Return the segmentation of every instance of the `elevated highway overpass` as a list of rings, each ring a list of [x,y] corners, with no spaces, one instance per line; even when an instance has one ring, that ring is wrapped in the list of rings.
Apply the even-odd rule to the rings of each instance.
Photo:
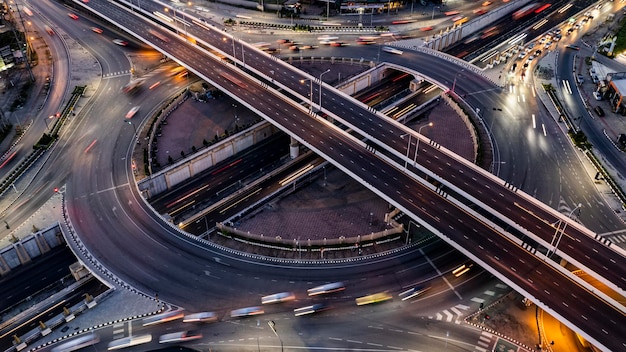
[[[246,68],[260,77],[254,78],[219,60],[207,59],[208,53],[197,45],[188,45],[177,36],[164,29],[165,41],[150,34],[154,25],[110,3],[92,1],[88,6],[102,17],[123,28],[125,23],[134,22],[135,26],[127,31],[183,64],[197,74],[229,92],[247,106],[290,134],[347,173],[413,217],[461,251],[571,326],[596,344],[612,350],[625,348],[622,325],[624,307],[619,304],[610,305],[554,266],[547,265],[544,259],[524,249],[521,239],[503,236],[504,231],[455,202],[439,189],[426,182],[417,182],[415,176],[391,160],[367,149],[363,142],[354,139],[330,125],[327,121],[309,113],[301,106],[273,89],[275,84],[304,98],[309,87],[300,83],[300,78],[315,81],[280,61],[251,49],[218,31],[207,31],[191,26],[184,31],[227,54],[232,44],[235,60],[242,64],[247,58]],[[507,218],[515,219],[512,223],[549,246],[557,232],[550,224],[553,219],[569,225],[563,240],[572,237],[571,253],[582,244],[599,254],[588,259],[603,270],[588,270],[619,291],[623,285],[624,257],[590,237],[589,232],[555,211],[538,203],[511,186],[472,165],[458,160],[434,143],[413,134],[412,138],[421,138],[417,170],[437,176],[449,187],[459,187],[457,192]],[[404,156],[414,150],[414,145],[405,146],[400,136],[412,132],[399,124],[388,121],[362,105],[326,86],[321,85],[323,107],[335,118],[340,118],[401,160],[414,161]],[[491,86],[475,76],[476,84]],[[423,54],[419,60],[435,60]],[[321,90],[312,88],[314,96]],[[142,4],[142,9],[149,9],[148,4]],[[482,193],[494,192],[485,198]],[[463,184],[471,178],[471,185]]]

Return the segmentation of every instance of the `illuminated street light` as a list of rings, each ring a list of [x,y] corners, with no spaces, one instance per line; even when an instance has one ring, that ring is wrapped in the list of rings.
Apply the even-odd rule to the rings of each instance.
[[[310,91],[310,96],[309,94],[310,100],[310,111],[312,111],[313,107],[313,83],[312,79],[308,78],[307,78],[299,80],[301,84],[303,84],[307,81],[309,81]]]
[[[417,137],[416,149],[414,158],[413,162],[415,165],[418,152],[418,148],[420,139],[418,138]],[[431,122],[426,125],[422,126],[418,129],[418,134],[421,134],[421,130],[426,127],[431,127],[433,126],[433,122]]]

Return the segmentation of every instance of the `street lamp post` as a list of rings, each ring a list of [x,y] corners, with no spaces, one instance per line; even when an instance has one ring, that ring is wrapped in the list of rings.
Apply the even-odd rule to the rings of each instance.
[[[432,21],[434,18],[434,13],[435,9],[440,9],[440,7],[438,6],[434,6],[432,10],[431,19]]]
[[[401,139],[402,137],[404,140],[404,136],[409,136],[407,144],[407,149],[405,161],[405,166],[403,167],[407,168],[408,164],[409,157],[410,143],[411,139],[411,135],[410,133],[406,133],[406,134],[401,135]]]
[[[417,139],[415,155],[413,161],[414,165],[416,162],[418,151],[419,143],[420,139],[418,137]],[[431,122],[426,125],[421,126],[418,130],[418,134],[421,134],[421,130],[426,127],[431,127],[433,126],[433,122]]]
[[[312,113],[313,109],[313,80],[309,78],[305,78],[300,80],[300,83],[303,84],[307,81],[309,81],[310,88],[310,92],[309,96],[310,100],[310,110]]]
[[[236,67],[236,57],[235,40],[234,42],[235,38],[233,34],[231,42],[232,41],[233,59],[234,59],[233,61]],[[225,37],[223,37],[222,40],[225,43],[229,40]]]
[[[281,346],[281,352],[284,351],[283,346],[283,342],[281,338],[277,332],[274,321],[270,320],[269,322],[268,320],[268,324],[271,329],[274,333],[279,339]]]
[[[327,73],[330,72],[330,69],[327,69],[327,70],[321,73],[319,77],[319,109],[321,112],[322,106],[322,76]]]
[[[558,225],[550,245],[550,246],[554,248],[552,250],[548,249],[548,253],[547,251],[546,256],[548,258],[553,254],[555,253],[562,237],[566,228],[569,222],[565,222],[565,224],[561,230],[559,235],[559,230]],[[569,213],[568,217],[570,220],[574,212],[582,207],[582,203],[580,203]],[[559,226],[561,221],[559,219]],[[558,234],[558,239],[557,237]],[[551,251],[552,253],[549,252]]]
[[[464,72],[464,69],[462,70],[456,74],[454,79],[453,84],[451,91],[454,93],[455,92],[456,80],[457,82],[457,77]]]

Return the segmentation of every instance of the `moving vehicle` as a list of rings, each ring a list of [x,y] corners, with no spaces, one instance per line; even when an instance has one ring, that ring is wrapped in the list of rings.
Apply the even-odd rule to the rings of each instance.
[[[212,312],[201,312],[197,313],[191,314],[184,316],[183,321],[185,323],[193,323],[197,322],[202,323],[209,322],[213,322],[218,320],[218,317],[216,313]]]
[[[398,55],[402,55],[403,53],[404,52],[400,50],[392,47],[390,47],[384,46],[386,47],[382,47],[382,50],[386,52],[391,53]]]
[[[98,335],[94,333],[89,333],[89,334],[78,337],[63,343],[51,349],[52,352],[69,352],[78,350],[82,348],[87,347],[99,343],[100,339]]]
[[[163,323],[183,318],[184,314],[182,310],[178,311],[172,311],[158,314],[153,316],[147,317],[143,319],[143,326],[149,326]]]
[[[128,119],[132,118],[139,110],[140,108],[140,106],[133,106],[128,112],[125,117]]]
[[[54,32],[51,27],[50,27],[46,25],[45,27],[45,31],[50,35],[53,35],[54,33]]]
[[[304,315],[311,314],[329,309],[329,306],[323,303],[317,303],[319,304],[315,304],[308,306],[294,309],[294,315],[296,316],[300,316]]]
[[[68,13],[68,16],[73,19],[76,20],[80,19],[79,18],[76,14],[72,13]]]
[[[264,310],[260,307],[256,306],[252,307],[248,307],[234,310],[231,311],[231,317],[243,317],[264,314]]]
[[[97,27],[92,27],[91,30],[96,33],[100,34],[103,33],[103,30]]]
[[[569,44],[565,46],[567,47],[565,48],[576,50],[580,50],[580,48],[578,46]]]
[[[583,84],[584,82],[584,78],[582,74],[577,74],[576,79],[578,84]]]
[[[279,303],[288,301],[295,300],[295,295],[291,292],[280,292],[282,293],[278,293],[262,297],[261,302],[262,300],[262,304],[266,304]]]
[[[125,41],[120,39],[113,39],[113,43],[114,43],[121,46],[127,46],[128,44],[129,43]]]
[[[152,334],[144,334],[146,335],[131,336],[111,341],[108,345],[108,350],[114,350],[121,349],[138,345],[148,343],[152,341]]]
[[[389,293],[385,292],[381,292],[379,293],[373,294],[357,298],[355,299],[356,303],[358,306],[377,303],[383,302],[392,299],[392,297]]]
[[[401,297],[402,301],[408,300],[412,298],[416,297],[424,293],[430,289],[430,286],[417,286],[413,288],[412,288],[401,293],[398,295]]]
[[[453,17],[454,25],[457,26],[458,26],[469,21],[469,18],[465,16],[458,16],[454,18]]]
[[[317,37],[318,41],[328,41],[328,42],[337,40],[340,38],[337,36],[324,35]]]
[[[122,91],[129,94],[133,93],[139,89],[143,84],[145,81],[145,79],[135,79],[131,81],[128,84],[122,88]]]
[[[27,15],[32,17],[34,15],[32,11],[28,8],[26,6],[22,6],[22,11],[27,14]]]
[[[200,339],[204,336],[200,333],[185,331],[181,331],[183,332],[178,332],[161,335],[159,339],[159,343],[163,343],[184,342]]]
[[[165,42],[169,42],[169,38],[168,38],[163,34],[155,30],[151,29],[148,32],[157,38]]]
[[[313,296],[330,293],[342,291],[346,288],[342,282],[333,282],[335,283],[324,284],[326,285],[317,286],[307,290],[308,296]]]
[[[600,92],[596,91],[594,91],[593,93],[594,99],[598,101],[602,100],[602,97]]]
[[[599,117],[604,117],[605,115],[604,111],[603,110],[600,106],[596,106],[595,105],[594,110]]]
[[[525,6],[514,12],[512,16],[514,21],[515,20],[519,20],[533,13],[536,9],[540,7],[541,5],[537,3],[532,3]]]
[[[458,267],[452,271],[452,273],[455,277],[459,277],[468,272],[473,266],[473,264],[471,263],[469,264],[464,264]]]

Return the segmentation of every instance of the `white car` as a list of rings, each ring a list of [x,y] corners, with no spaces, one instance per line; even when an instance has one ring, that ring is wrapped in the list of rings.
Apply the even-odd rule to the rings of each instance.
[[[113,42],[114,43],[121,46],[127,46],[128,44],[129,43],[125,41],[120,39],[114,39]]]
[[[241,317],[259,315],[264,313],[264,310],[260,307],[256,306],[258,307],[249,307],[233,310],[231,312],[231,317]]]
[[[266,304],[277,303],[288,301],[295,300],[295,295],[291,292],[283,292],[275,294],[274,294],[262,297],[262,304]]]
[[[594,98],[598,101],[602,100],[602,96],[601,95],[598,91],[594,91],[593,94]]]

